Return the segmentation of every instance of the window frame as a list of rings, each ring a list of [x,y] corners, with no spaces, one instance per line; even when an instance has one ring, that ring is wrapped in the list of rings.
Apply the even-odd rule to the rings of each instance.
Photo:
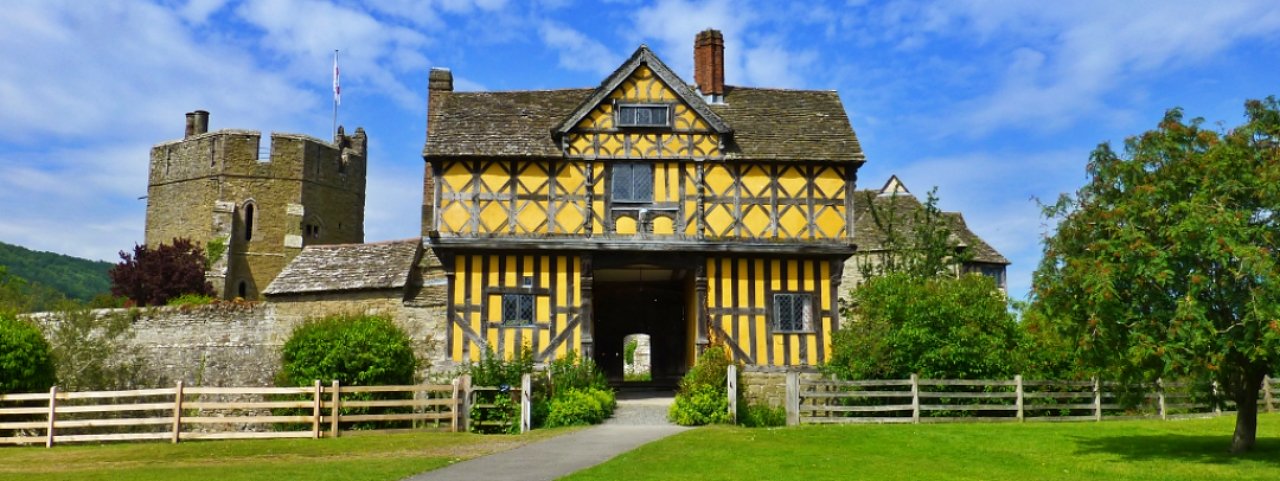
[[[616,204],[652,204],[654,200],[654,164],[647,162],[624,161],[612,163],[611,168],[609,186],[609,200]],[[648,188],[648,198],[639,198],[632,196],[624,198],[619,195],[621,191],[618,187],[621,171],[627,171],[626,176],[630,186],[626,192],[633,193],[635,184],[635,172],[638,167],[644,167]]]
[[[616,103],[614,107],[614,123],[616,127],[629,129],[636,128],[669,128],[673,125],[672,116],[672,104],[668,103],[639,103],[629,102],[627,103]],[[657,109],[660,108],[663,110],[662,123],[638,123],[634,122],[635,115],[632,115],[633,122],[629,123],[624,123],[623,113],[624,109]]]
[[[528,327],[535,327],[537,322],[537,295],[530,293],[524,293],[514,292],[514,293],[501,293],[501,316],[500,323],[502,327],[515,327],[519,328]],[[514,303],[516,314],[514,318],[508,318],[509,311],[508,304],[510,298]],[[527,307],[529,315],[529,319],[520,319],[518,313]],[[525,302],[528,306],[522,306]]]
[[[770,315],[771,313],[770,325],[773,333],[803,333],[808,334],[814,332],[814,294],[809,292],[774,292],[771,296]],[[801,301],[801,316],[799,329],[795,329],[795,321],[791,322],[793,329],[783,329],[781,305],[779,299],[784,296],[793,298],[792,302]]]

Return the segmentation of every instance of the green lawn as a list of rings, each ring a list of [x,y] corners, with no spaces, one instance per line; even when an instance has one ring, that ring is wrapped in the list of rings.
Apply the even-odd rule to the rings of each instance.
[[[301,439],[214,441],[191,441],[175,445],[155,442],[55,446],[52,450],[41,447],[0,447],[0,480],[212,480],[223,481],[256,480],[282,481],[291,480],[398,480],[410,475],[481,455],[511,448],[566,432],[562,430],[541,430],[522,436],[491,436],[445,433],[369,434],[321,440]]]
[[[574,480],[805,480],[1108,480],[1280,480],[1280,414],[1260,415],[1259,438],[1255,452],[1238,457],[1227,454],[1234,425],[1234,416],[1198,420],[1001,424],[806,426],[797,428],[753,429],[717,426],[689,431],[627,453],[609,462],[563,479]]]

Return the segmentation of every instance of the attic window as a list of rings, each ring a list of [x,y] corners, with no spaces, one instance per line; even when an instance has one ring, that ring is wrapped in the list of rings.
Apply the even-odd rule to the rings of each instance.
[[[648,104],[618,104],[617,109],[617,126],[622,127],[665,127],[670,126],[670,106],[665,104],[660,105]]]

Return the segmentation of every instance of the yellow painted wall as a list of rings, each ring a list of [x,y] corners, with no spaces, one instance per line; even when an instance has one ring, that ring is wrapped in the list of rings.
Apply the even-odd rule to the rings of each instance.
[[[580,317],[581,293],[581,266],[579,257],[559,255],[500,255],[468,254],[455,257],[455,272],[450,301],[450,331],[447,339],[450,356],[456,362],[479,361],[487,348],[509,359],[527,345],[540,360],[564,357],[570,350],[581,352],[581,337],[584,320]],[[502,326],[501,298],[504,293],[526,293],[535,295],[535,321],[533,326]],[[559,343],[552,342],[566,330],[570,331]],[[532,278],[532,287],[523,287],[524,278]]]
[[[437,180],[440,185],[441,197],[436,204],[439,231],[448,234],[518,235],[586,235],[585,223],[590,213],[586,202],[587,164],[581,161],[468,161],[446,161]],[[597,183],[597,190],[604,188]]]
[[[836,314],[831,296],[830,263],[824,259],[788,258],[719,257],[707,259],[709,328],[718,330],[718,338],[725,339],[740,359],[751,364],[779,366],[790,365],[817,365],[826,361]],[[774,333],[772,327],[772,296],[776,293],[808,293],[813,301],[812,317],[809,331],[800,333]]]
[[[705,237],[713,239],[824,240],[845,240],[848,235],[845,202],[845,181],[840,171],[831,166],[738,163],[734,164],[708,164],[704,168]],[[694,199],[686,198],[686,205],[696,201],[696,190],[692,194]]]
[[[722,158],[719,136],[687,105],[646,66],[640,66],[598,106],[593,110],[567,135],[568,155],[572,157],[591,157],[609,159]],[[663,103],[672,105],[672,125],[669,132],[657,133],[650,129],[630,131],[616,128],[614,118],[614,102],[623,103]]]

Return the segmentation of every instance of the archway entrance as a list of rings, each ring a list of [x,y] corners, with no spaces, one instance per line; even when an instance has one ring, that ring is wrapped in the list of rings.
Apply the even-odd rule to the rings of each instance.
[[[675,385],[687,369],[688,329],[690,317],[686,313],[688,287],[683,270],[656,268],[652,266],[631,266],[623,269],[597,269],[594,274],[595,281],[593,291],[595,361],[612,383],[621,383],[626,379],[625,363],[628,337],[639,334],[648,335],[648,358],[650,382],[657,385]]]

